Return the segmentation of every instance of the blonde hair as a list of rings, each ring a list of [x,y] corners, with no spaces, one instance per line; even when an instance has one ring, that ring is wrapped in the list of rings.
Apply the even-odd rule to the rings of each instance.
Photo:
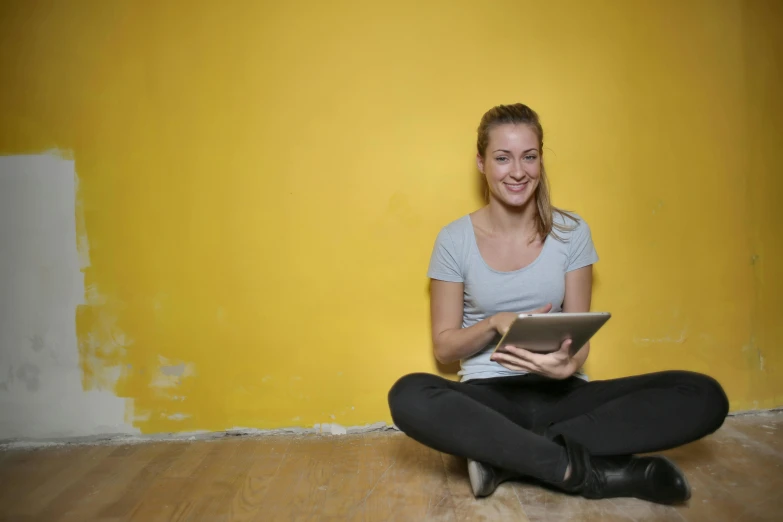
[[[495,106],[484,114],[479,125],[477,135],[477,152],[484,159],[488,145],[490,131],[498,126],[507,124],[520,125],[526,125],[537,135],[541,160],[540,179],[535,194],[537,212],[535,217],[537,237],[542,240],[551,234],[557,239],[561,239],[554,230],[562,232],[573,230],[573,227],[554,222],[554,212],[577,223],[577,219],[568,212],[553,206],[551,202],[549,185],[543,160],[543,129],[538,115],[533,109],[521,103]],[[489,189],[484,177],[484,200],[489,201]]]

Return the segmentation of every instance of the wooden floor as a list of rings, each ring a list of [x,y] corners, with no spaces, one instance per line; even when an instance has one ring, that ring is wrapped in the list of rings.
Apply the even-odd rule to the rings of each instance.
[[[631,499],[590,501],[563,495],[522,483],[504,484],[492,497],[478,501],[471,494],[464,461],[425,448],[398,433],[377,433],[368,435],[231,437],[211,441],[138,443],[131,445],[89,445],[0,452],[0,520],[19,521],[203,521],[348,521],[391,520],[407,521],[527,521],[592,520],[723,521],[783,520],[783,414],[730,418],[716,435],[669,453],[687,472],[694,494],[688,506],[670,508]]]

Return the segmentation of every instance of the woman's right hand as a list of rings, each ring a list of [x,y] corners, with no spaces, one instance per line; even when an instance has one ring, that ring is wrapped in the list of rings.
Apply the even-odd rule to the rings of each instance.
[[[511,325],[521,313],[528,314],[544,314],[549,312],[552,308],[552,304],[548,304],[533,311],[516,313],[510,312],[501,312],[495,315],[490,318],[490,323],[495,330],[502,336],[507,332]]]

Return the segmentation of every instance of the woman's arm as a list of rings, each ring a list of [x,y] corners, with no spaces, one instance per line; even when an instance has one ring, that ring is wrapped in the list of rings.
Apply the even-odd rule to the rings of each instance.
[[[431,321],[433,346],[436,359],[443,364],[448,364],[470,356],[477,352],[492,340],[496,331],[495,327],[491,324],[492,318],[485,319],[467,328],[462,328],[464,289],[463,283],[458,283],[435,280],[431,280]]]
[[[484,348],[494,338],[497,333],[504,334],[519,314],[510,312],[501,312],[466,328],[462,328],[464,297],[464,290],[463,283],[448,282],[437,280],[431,280],[431,317],[434,352],[436,359],[443,364],[448,364],[473,355]],[[526,313],[548,313],[551,308],[551,304],[535,310]]]
[[[582,313],[589,312],[591,305],[593,272],[592,274],[592,264],[588,266],[566,273],[565,281],[566,287],[563,308],[563,313]],[[574,356],[572,359],[574,366],[574,372],[579,370],[584,364],[589,354],[590,348],[589,340]]]
[[[510,369],[527,371],[536,373],[556,379],[564,379],[570,377],[583,366],[589,354],[590,347],[588,342],[572,358],[570,354],[571,340],[566,340],[557,352],[546,354],[540,354],[509,346],[504,348],[508,353],[495,352],[490,359]],[[588,312],[591,304],[592,286],[592,264],[567,273],[565,278],[566,286],[563,308],[563,312],[575,313]]]

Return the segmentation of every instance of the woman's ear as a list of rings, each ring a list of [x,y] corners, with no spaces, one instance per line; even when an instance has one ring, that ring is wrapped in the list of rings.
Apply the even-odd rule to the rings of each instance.
[[[484,174],[484,160],[481,155],[477,153],[476,157],[476,161],[478,169],[481,173],[482,174]]]

